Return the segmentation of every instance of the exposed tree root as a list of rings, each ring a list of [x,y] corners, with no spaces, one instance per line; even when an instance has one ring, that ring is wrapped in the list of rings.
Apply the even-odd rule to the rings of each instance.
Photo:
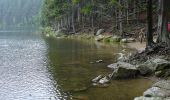
[[[146,50],[142,52],[138,53],[137,53],[133,55],[129,58],[128,62],[132,63],[136,64],[134,63],[140,62],[144,62],[148,60],[149,59],[153,58],[160,57],[160,56],[166,59],[169,59],[170,57],[170,48],[168,48],[168,46],[164,43],[158,43],[154,45],[152,49]]]

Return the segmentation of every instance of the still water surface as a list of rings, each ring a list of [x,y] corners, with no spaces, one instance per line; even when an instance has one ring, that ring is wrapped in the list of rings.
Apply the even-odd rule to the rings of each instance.
[[[75,96],[87,98],[84,100],[132,100],[135,96],[139,96],[151,83],[149,80],[141,79],[126,80],[112,81],[108,88],[96,88],[90,87],[91,83],[90,80],[100,74],[106,74],[111,72],[106,66],[112,62],[116,61],[117,57],[116,53],[123,52],[122,50],[126,49],[125,55],[126,53],[132,51],[123,46],[117,45],[104,45],[96,43],[90,41],[86,41],[59,39],[44,39],[39,35],[32,32],[1,32],[0,35],[0,100],[69,100],[70,97]],[[78,92],[71,92],[76,89],[80,89],[83,87],[89,87],[86,91]],[[94,62],[101,59],[105,62],[92,64],[89,62]]]

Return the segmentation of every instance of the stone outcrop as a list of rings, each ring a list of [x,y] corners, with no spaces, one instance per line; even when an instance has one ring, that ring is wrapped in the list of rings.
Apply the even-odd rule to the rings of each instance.
[[[112,64],[108,65],[109,68],[113,69],[113,71],[112,78],[116,79],[129,78],[133,78],[137,75],[138,71],[135,66],[128,63],[119,61],[119,62]]]
[[[164,80],[157,82],[156,83],[152,85],[152,87],[147,90],[143,93],[143,96],[139,97],[137,97],[133,100],[170,100],[170,81]]]

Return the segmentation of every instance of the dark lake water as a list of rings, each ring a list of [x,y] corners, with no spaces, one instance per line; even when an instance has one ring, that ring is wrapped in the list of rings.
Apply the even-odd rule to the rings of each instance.
[[[126,50],[125,55],[132,51],[124,46],[116,44],[112,45],[105,45],[93,42],[94,41],[83,41],[68,39],[43,39],[38,33],[32,32],[23,32],[0,32],[0,100],[70,100],[70,97],[75,96],[82,97],[86,98],[82,100],[133,100],[134,97],[142,94],[144,90],[152,83],[148,80],[144,79],[120,80],[116,80],[111,82],[109,88],[96,88],[90,87],[91,83],[91,79],[101,74],[107,74],[112,72],[106,66],[111,63],[116,61],[117,57],[116,53],[124,52],[122,50]],[[80,92],[73,92],[71,90],[80,89],[83,87],[89,87],[87,90]],[[89,62],[94,62],[101,59],[105,62],[92,64]],[[72,100],[77,100],[76,98]]]

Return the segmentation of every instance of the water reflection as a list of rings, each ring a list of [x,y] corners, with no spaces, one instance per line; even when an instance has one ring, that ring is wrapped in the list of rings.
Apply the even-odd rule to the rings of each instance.
[[[49,73],[47,69],[47,60],[48,62],[46,55],[46,45],[44,41],[37,35],[29,33],[13,33],[9,32],[11,33],[0,33],[0,85],[0,100],[62,100],[59,98],[66,98],[61,93],[59,88],[58,87],[54,87],[54,84],[57,84],[52,80],[52,76]]]
[[[0,100],[69,100],[70,97],[75,96],[82,96],[87,99],[92,100],[132,100],[134,96],[140,95],[149,85],[151,83],[147,80],[142,79],[134,80],[128,80],[112,81],[109,88],[94,88],[90,87],[91,83],[90,80],[100,74],[105,74],[111,72],[106,66],[111,63],[115,61],[117,57],[115,54],[123,51],[121,50],[126,49],[127,52],[123,52],[126,54],[131,50],[123,46],[117,45],[105,45],[92,42],[88,41],[68,40],[64,39],[48,39],[47,38],[45,42],[38,34],[33,34],[29,32],[15,32],[5,33],[1,32],[0,35],[0,96]],[[78,92],[73,91],[76,89],[82,89],[80,88],[85,87],[89,88],[86,91]],[[94,61],[101,59],[105,62],[101,63],[89,63]]]
[[[97,75],[111,73],[110,68],[109,70],[106,66],[111,63],[117,60],[117,56],[114,54],[122,52],[126,54],[127,55],[131,50],[127,48],[118,44],[110,45],[106,45],[95,43],[93,42],[95,41],[83,41],[63,39],[55,40],[57,39],[49,39],[46,41],[48,48],[48,54],[47,54],[49,61],[49,70],[52,74],[55,81],[57,81],[60,86],[64,92],[69,93],[73,96],[85,98],[82,100],[132,100],[135,96],[139,95],[143,94],[141,93],[152,83],[148,80],[142,79],[128,80],[116,81],[112,81],[109,87],[110,88],[95,88],[91,87],[91,79],[97,76]],[[81,90],[83,88],[88,88],[86,91],[76,92],[75,91],[80,89]],[[101,63],[95,63],[95,61],[101,59],[105,62]],[[126,52],[122,51],[124,48]],[[89,62],[94,62],[93,64]]]

